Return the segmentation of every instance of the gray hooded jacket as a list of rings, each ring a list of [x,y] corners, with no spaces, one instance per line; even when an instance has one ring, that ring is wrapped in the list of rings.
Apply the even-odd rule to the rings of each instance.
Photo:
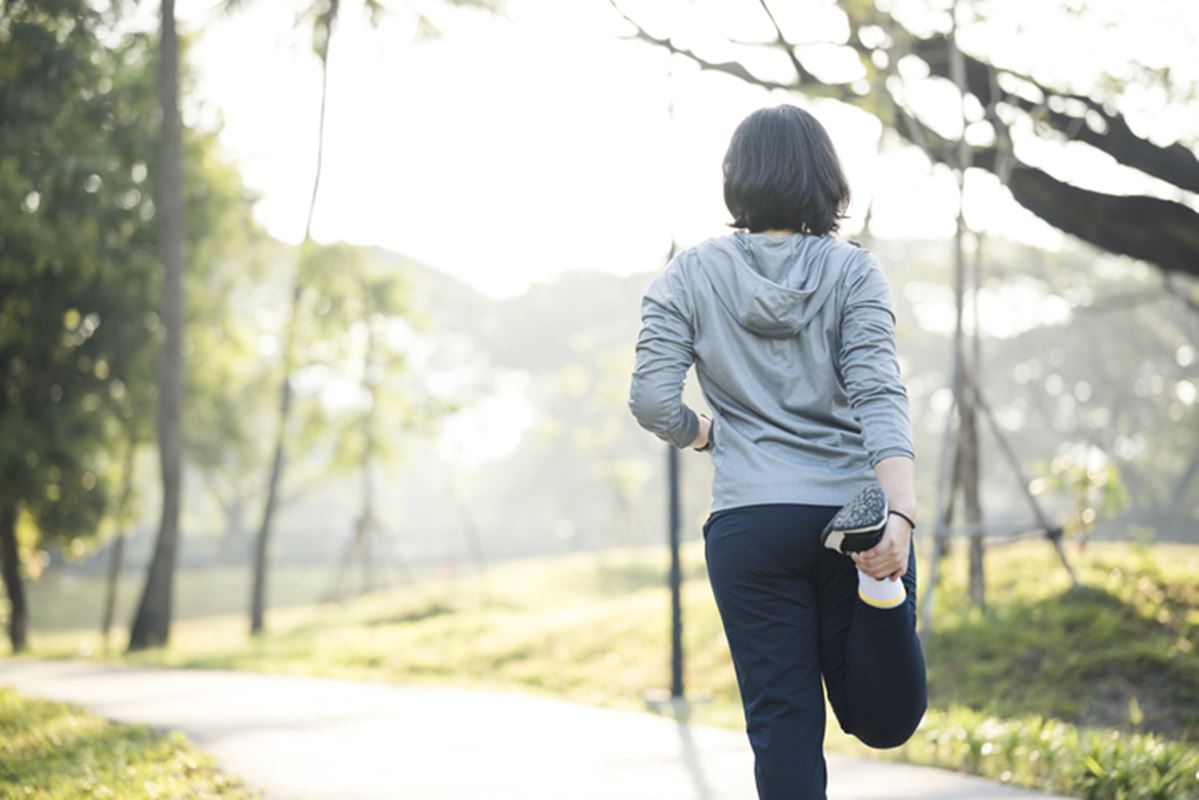
[[[641,302],[641,329],[627,404],[641,426],[678,448],[688,447],[699,433],[699,416],[682,401],[683,384],[692,363],[713,418],[714,468],[710,512],[744,505],[779,502],[842,505],[874,478],[873,466],[884,457],[900,455],[915,459],[907,395],[897,359],[891,288],[874,254],[851,240],[797,233],[780,236],[740,231],[710,239],[677,254],[651,283]]]

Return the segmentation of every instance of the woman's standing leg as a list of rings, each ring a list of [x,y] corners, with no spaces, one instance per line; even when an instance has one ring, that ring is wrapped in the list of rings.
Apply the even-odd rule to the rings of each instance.
[[[895,747],[907,741],[919,725],[928,704],[924,656],[916,630],[916,602],[917,588],[914,542],[903,581],[907,595],[904,602],[893,608],[878,608],[859,598],[857,568],[849,557],[821,547],[816,586],[819,614],[821,663],[831,705],[843,730],[875,749]]]
[[[820,674],[814,550],[804,542],[811,541],[836,509],[788,504],[766,504],[716,511],[703,526],[708,573],[731,653],[746,720],[747,733],[755,756],[755,777],[759,799],[766,800],[824,800],[827,780],[823,749],[825,706]]]

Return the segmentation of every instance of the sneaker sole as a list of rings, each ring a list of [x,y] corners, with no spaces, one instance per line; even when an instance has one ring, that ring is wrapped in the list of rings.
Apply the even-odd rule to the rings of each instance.
[[[885,494],[880,486],[873,484],[858,494],[831,519],[822,532],[823,546],[843,554],[868,550],[881,540],[889,509]]]

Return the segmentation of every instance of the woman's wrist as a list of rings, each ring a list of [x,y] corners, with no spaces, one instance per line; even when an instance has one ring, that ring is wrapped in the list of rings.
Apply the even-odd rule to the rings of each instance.
[[[692,444],[692,449],[701,452],[711,449],[712,443],[712,418],[701,411],[698,415],[701,420],[699,433],[696,439]]]
[[[888,508],[901,512],[916,521],[917,506],[913,460],[905,456],[891,456],[879,460],[875,465],[876,477],[886,496]]]

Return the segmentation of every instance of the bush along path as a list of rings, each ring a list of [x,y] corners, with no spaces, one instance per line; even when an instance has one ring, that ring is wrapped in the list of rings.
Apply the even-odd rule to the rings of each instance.
[[[157,734],[144,725],[119,724],[110,722],[75,705],[26,697],[10,688],[0,687],[0,798],[79,800],[105,797],[126,800],[153,800],[157,798],[195,798],[199,800],[255,800],[262,795],[245,787],[241,780],[219,771],[212,756],[195,748],[182,733]]]

